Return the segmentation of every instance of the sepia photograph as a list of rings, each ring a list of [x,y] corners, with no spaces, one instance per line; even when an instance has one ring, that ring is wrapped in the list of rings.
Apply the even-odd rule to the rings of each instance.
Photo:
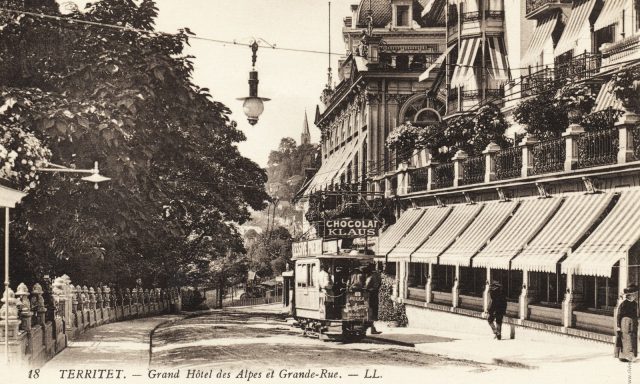
[[[38,383],[289,384],[538,383],[639,384],[638,333],[640,270],[640,0],[0,0],[0,274],[3,280],[0,313],[0,381],[9,384]]]

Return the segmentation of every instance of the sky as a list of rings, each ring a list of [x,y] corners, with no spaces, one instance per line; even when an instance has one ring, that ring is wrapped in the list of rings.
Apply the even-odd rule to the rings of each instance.
[[[235,98],[248,96],[248,73],[251,68],[251,51],[249,47],[219,44],[205,41],[192,40],[189,53],[195,56],[194,82],[199,86],[209,88],[214,99],[223,103],[233,112],[232,117],[247,137],[247,141],[238,145],[242,154],[265,167],[271,150],[277,149],[281,137],[293,137],[298,143],[302,129],[305,109],[309,118],[312,142],[319,142],[320,132],[313,124],[316,105],[320,103],[319,97],[327,79],[328,56],[324,54],[292,52],[265,48],[259,48],[256,68],[259,72],[259,96],[272,99],[265,103],[265,110],[256,126],[249,125],[242,110],[242,102]],[[262,39],[279,47],[308,49],[326,52],[328,48],[328,1],[322,0],[156,0],[159,10],[157,29],[164,32],[176,32],[179,28],[187,27],[201,37],[250,43],[253,37]],[[331,5],[331,52],[344,53],[345,48],[341,33],[344,17],[351,15],[350,5],[358,0],[332,0]],[[334,81],[338,82],[336,71],[338,56],[334,55],[331,61],[334,72]]]

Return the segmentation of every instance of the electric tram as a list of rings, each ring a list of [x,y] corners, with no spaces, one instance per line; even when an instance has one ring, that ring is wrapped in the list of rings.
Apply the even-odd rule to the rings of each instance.
[[[318,239],[293,244],[293,259],[295,263],[293,288],[294,292],[292,305],[294,318],[307,336],[316,336],[324,340],[333,340],[354,341],[364,337],[372,322],[368,292],[364,288],[364,282],[374,264],[374,256],[371,252],[340,249],[340,240],[326,241]]]

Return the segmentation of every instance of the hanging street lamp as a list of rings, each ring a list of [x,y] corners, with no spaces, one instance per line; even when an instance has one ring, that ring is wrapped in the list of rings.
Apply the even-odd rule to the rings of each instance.
[[[253,125],[257,124],[259,117],[264,112],[264,102],[271,100],[268,98],[258,97],[258,73],[255,69],[255,65],[257,58],[257,51],[259,46],[256,40],[254,40],[250,47],[252,50],[252,69],[249,73],[249,97],[238,98],[238,100],[243,100],[243,110],[248,119],[249,124]]]
[[[111,180],[111,179],[100,174],[98,167],[98,163],[97,160],[94,164],[94,168],[90,169],[79,169],[66,167],[59,165],[51,163],[47,163],[48,167],[40,168],[35,169],[40,172],[52,172],[81,173],[90,174],[90,176],[81,177],[83,181],[94,183],[94,188],[98,190],[98,183]]]

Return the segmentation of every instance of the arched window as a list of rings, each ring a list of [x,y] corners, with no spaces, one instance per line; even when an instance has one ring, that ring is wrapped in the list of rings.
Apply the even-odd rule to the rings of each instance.
[[[439,100],[428,96],[424,95],[416,95],[410,98],[405,102],[400,111],[400,122],[403,123],[408,121],[414,124],[423,126],[433,124],[441,121],[441,117],[445,111],[445,105]]]

